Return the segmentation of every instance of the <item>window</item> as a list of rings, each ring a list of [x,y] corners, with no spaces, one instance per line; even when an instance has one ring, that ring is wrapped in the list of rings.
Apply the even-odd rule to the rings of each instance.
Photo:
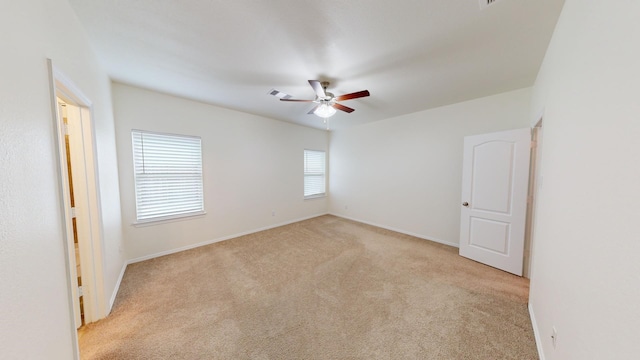
[[[135,185],[137,222],[143,222],[189,216],[204,213],[202,167],[201,138],[197,137],[156,133],[137,130],[132,130],[132,137]]]
[[[304,198],[320,197],[325,195],[325,151],[304,150]]]

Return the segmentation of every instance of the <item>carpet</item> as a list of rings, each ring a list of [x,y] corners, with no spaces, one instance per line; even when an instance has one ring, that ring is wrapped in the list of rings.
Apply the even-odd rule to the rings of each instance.
[[[528,280],[460,257],[456,248],[328,215],[129,265],[127,268],[111,314],[106,318],[83,327],[78,333],[82,359],[462,359],[538,359],[537,351],[527,308]]]

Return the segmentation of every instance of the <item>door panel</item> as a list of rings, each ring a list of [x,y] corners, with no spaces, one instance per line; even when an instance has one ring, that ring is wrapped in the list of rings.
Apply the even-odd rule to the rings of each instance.
[[[508,254],[508,247],[510,238],[509,234],[510,228],[510,224],[508,223],[479,218],[472,217],[470,227],[470,238],[469,240],[470,246],[476,247],[506,255]]]
[[[473,146],[473,177],[471,197],[471,203],[474,209],[506,214],[510,213],[511,207],[511,175],[513,167],[514,155],[514,144],[510,142],[500,141],[493,141]]]
[[[464,144],[463,177],[460,243],[460,255],[518,275],[522,275],[522,268],[526,214],[526,207],[531,137],[529,128],[465,137]]]

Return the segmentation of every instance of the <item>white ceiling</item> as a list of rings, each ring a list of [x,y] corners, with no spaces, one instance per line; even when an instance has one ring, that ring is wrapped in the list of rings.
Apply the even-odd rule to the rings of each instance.
[[[478,0],[326,0],[320,1],[293,0],[69,0],[87,31],[97,54],[112,80],[246,112],[323,129],[322,119],[306,113],[314,104],[282,102],[267,93],[273,88],[303,99],[314,99],[314,93],[307,79],[329,80],[331,84],[328,90],[337,95],[368,89],[372,96],[342,102],[357,110],[350,114],[340,112],[331,118],[331,128],[335,129],[383,119],[529,86],[533,84],[564,0],[500,0],[482,10]]]

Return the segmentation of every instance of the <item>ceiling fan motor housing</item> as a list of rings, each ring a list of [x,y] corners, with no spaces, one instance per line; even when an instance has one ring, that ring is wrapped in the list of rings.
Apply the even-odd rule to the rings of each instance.
[[[317,100],[320,100],[324,102],[328,102],[334,99],[334,94],[330,92],[327,92],[327,89],[330,84],[330,82],[324,81],[320,83],[324,91],[326,96],[324,98],[320,98]]]
[[[333,115],[336,109],[347,113],[351,113],[355,110],[337,102],[369,96],[370,96],[369,91],[365,90],[342,95],[337,97],[332,93],[327,91],[327,87],[331,84],[328,81],[308,80],[316,95],[314,100],[310,100],[294,99],[289,95],[273,89],[272,89],[269,94],[279,97],[280,101],[303,102],[312,102],[318,104],[307,114],[315,114],[322,117],[327,117]],[[318,109],[325,109],[327,108],[331,108],[331,113],[326,116],[322,116],[318,114]]]

